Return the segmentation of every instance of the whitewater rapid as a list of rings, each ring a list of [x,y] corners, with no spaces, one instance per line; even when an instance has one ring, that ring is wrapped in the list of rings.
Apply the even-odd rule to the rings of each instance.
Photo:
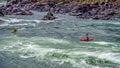
[[[102,20],[95,20],[83,19],[79,19],[65,15],[56,14],[56,17],[58,17],[58,19],[50,21],[44,21],[40,19],[47,13],[43,13],[35,12],[37,14],[30,16],[13,16],[15,15],[2,17],[0,19],[1,20],[5,21],[0,23],[0,68],[119,68],[120,66],[120,42],[119,44],[120,36],[120,32],[119,34],[120,26],[120,21],[118,20],[108,20],[110,21]],[[94,38],[94,41],[90,42],[80,42],[79,39],[84,37],[84,36],[88,32],[90,36]],[[15,28],[19,31],[15,34],[11,34],[11,30]]]

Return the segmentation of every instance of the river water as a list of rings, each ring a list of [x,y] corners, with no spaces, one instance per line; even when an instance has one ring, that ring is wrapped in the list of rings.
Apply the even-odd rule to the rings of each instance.
[[[0,17],[0,20],[6,21],[4,22],[0,22],[0,68],[120,68],[120,19],[112,20],[100,20],[82,19],[78,19],[74,17],[72,17],[68,15],[55,14],[56,17],[59,17],[55,20],[51,21],[47,21],[39,20],[47,13],[45,12],[34,12],[34,15],[30,16],[31,15],[26,16],[22,16],[18,15],[19,16],[13,15],[8,15],[4,17]],[[80,42],[79,39],[84,37],[85,33],[89,33],[89,36],[93,37],[95,41],[89,42]],[[15,34],[11,34],[11,30],[15,28],[19,31]]]

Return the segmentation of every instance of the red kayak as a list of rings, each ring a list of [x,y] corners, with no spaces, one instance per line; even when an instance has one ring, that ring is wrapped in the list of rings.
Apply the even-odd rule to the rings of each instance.
[[[85,39],[87,38],[81,38],[80,41],[85,42],[93,41],[93,38]]]
[[[84,42],[88,42],[93,41],[93,38],[88,36],[88,34],[86,34],[86,38],[81,38],[80,41]]]

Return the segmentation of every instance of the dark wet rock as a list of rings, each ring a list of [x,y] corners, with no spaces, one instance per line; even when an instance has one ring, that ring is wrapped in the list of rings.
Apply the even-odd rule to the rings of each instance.
[[[120,12],[119,14],[117,14],[113,17],[116,18],[120,18]]]
[[[0,17],[5,15],[3,13],[1,10],[0,12]]]
[[[98,9],[93,9],[87,13],[91,14],[89,15],[96,15],[98,13]]]
[[[82,5],[80,5],[78,9],[80,12],[84,12],[83,13],[88,11],[88,6],[84,4]]]
[[[109,16],[101,15],[96,15],[91,18],[93,19],[97,19],[106,20],[113,19]]]
[[[99,2],[96,2],[92,5],[99,5]]]
[[[6,7],[11,7],[13,5],[11,4],[7,4]]]
[[[30,8],[27,9],[32,10],[33,10],[41,12],[45,12],[50,10],[50,6],[49,5],[45,5],[40,3],[36,3],[31,5],[30,3]],[[25,6],[25,8],[26,8],[26,7]]]
[[[47,14],[47,15],[44,16],[42,20],[53,20],[57,18],[53,15],[54,14],[49,11]]]
[[[105,15],[115,15],[116,14],[114,10],[109,10],[105,13],[108,13]]]
[[[99,17],[97,16],[93,16],[92,19],[99,19]]]
[[[16,0],[12,0],[7,3],[14,5],[12,4],[17,4],[19,2]]]
[[[14,8],[10,11],[13,13],[19,12],[21,10],[17,8]]]
[[[101,2],[100,5],[104,5],[105,3],[106,2]]]
[[[80,16],[84,14],[80,12],[75,13],[77,12],[70,12],[69,15],[74,16]]]
[[[30,2],[26,1],[23,1],[18,3],[24,4],[28,4]]]
[[[13,13],[13,15],[33,15],[33,13],[29,11],[23,10],[25,9],[21,9],[18,11]]]

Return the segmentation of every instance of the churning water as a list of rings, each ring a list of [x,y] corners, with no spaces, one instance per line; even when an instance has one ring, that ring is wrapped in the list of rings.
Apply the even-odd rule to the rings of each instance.
[[[0,22],[0,68],[120,68],[120,19],[112,20],[107,20],[109,21],[104,20],[76,19],[78,18],[67,16],[69,15],[63,15],[57,14],[55,15],[59,18],[58,19],[51,21],[45,21],[39,20],[47,13],[44,13],[34,12],[34,15],[30,16],[14,16],[14,15],[2,17],[1,16],[0,20],[4,20]],[[88,32],[90,36],[94,38],[94,41],[85,43],[86,42],[80,42],[79,39],[83,37]],[[11,34],[11,30],[15,28],[19,31],[15,34]]]

